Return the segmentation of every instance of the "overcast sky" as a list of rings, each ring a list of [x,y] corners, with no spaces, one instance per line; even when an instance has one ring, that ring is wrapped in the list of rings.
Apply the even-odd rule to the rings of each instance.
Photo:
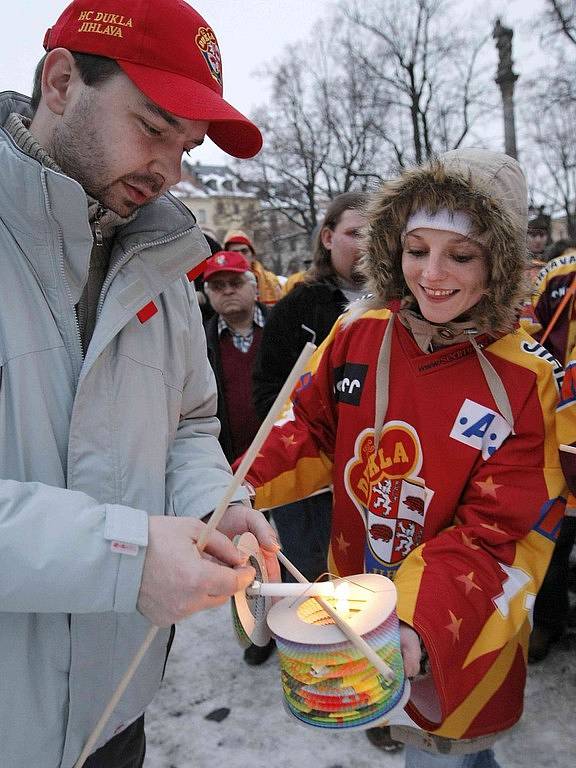
[[[255,72],[280,54],[285,45],[306,38],[317,21],[326,15],[335,0],[194,0],[192,4],[214,29],[220,45],[223,61],[225,99],[248,115],[254,107],[266,101],[266,85]],[[43,53],[42,42],[45,31],[56,20],[66,4],[65,0],[4,0],[0,14],[0,90],[14,90],[29,94],[35,65]],[[528,24],[543,6],[545,0],[459,0],[457,6],[476,16],[481,14],[489,31],[496,16],[501,15],[504,24],[515,28],[513,55],[516,71],[521,71],[519,65],[527,67],[537,58],[538,44]],[[192,158],[205,162],[226,162],[226,156],[207,139],[204,146],[194,151]]]

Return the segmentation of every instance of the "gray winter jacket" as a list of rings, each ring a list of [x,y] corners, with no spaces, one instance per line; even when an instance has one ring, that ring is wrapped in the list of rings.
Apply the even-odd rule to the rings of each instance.
[[[193,285],[185,275],[210,252],[189,211],[168,194],[142,209],[133,221],[118,229],[91,343],[83,360],[74,306],[87,279],[92,240],[84,191],[74,180],[46,168],[20,151],[0,128],[0,680],[0,764],[8,768],[70,768],[148,630],[150,623],[135,610],[147,540],[147,515],[204,515],[217,505],[231,474],[218,443],[215,382],[206,357],[205,340]],[[150,701],[161,679],[168,632],[160,631],[97,746],[137,718]],[[13,93],[0,94],[0,127],[11,111],[26,113],[26,100]],[[154,314],[137,314],[147,304]]]

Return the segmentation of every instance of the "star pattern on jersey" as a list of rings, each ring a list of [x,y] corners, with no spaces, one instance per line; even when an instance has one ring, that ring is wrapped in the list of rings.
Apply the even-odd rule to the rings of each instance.
[[[453,636],[453,642],[455,643],[460,640],[459,633],[463,618],[459,619],[449,610],[451,620],[450,624],[446,625],[445,627]]]
[[[286,448],[296,445],[296,441],[293,433],[289,435],[285,435],[281,436],[281,440],[284,444]]]
[[[343,535],[342,531],[341,531],[336,539],[338,547],[340,552],[347,553],[347,550],[350,545],[350,543],[346,541]]]
[[[465,546],[471,549],[476,550],[480,549],[479,545],[474,544],[474,538],[466,535],[465,532],[461,531],[461,535],[463,543]]]
[[[497,499],[497,490],[503,486],[494,482],[491,474],[485,481],[479,480],[474,483],[479,487],[480,491],[482,497],[489,497]]]
[[[474,572],[472,571],[467,574],[463,574],[457,577],[456,576],[456,580],[461,582],[464,584],[466,597],[473,589],[481,591],[483,590],[479,585],[475,583],[474,578]]]
[[[485,528],[501,534],[504,535],[505,532],[504,532],[496,522],[488,524],[489,523],[482,523],[481,525]]]

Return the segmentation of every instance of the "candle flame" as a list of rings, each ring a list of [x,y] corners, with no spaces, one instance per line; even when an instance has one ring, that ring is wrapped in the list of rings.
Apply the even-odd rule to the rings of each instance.
[[[341,617],[348,618],[349,616],[349,585],[347,581],[341,581],[335,588],[336,610]]]

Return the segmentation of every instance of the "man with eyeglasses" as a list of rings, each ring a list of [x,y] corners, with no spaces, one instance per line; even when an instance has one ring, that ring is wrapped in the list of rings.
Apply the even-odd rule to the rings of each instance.
[[[252,381],[253,367],[260,344],[267,313],[266,307],[258,301],[257,281],[249,261],[239,252],[219,251],[207,259],[204,275],[204,290],[215,313],[205,324],[209,359],[215,374],[218,392],[218,402],[217,415],[221,424],[220,443],[227,458],[231,463],[249,447],[259,427],[260,422],[253,404]],[[252,666],[261,664],[268,658],[274,647],[273,640],[266,647],[251,645],[244,652],[245,662]]]
[[[252,369],[261,338],[266,316],[266,308],[257,301],[257,283],[249,263],[241,253],[219,251],[207,259],[204,275],[204,288],[215,313],[205,325],[209,357],[216,376],[218,391],[218,406],[217,415],[221,423],[220,443],[230,463],[247,449],[255,436],[260,423],[252,402]]]

